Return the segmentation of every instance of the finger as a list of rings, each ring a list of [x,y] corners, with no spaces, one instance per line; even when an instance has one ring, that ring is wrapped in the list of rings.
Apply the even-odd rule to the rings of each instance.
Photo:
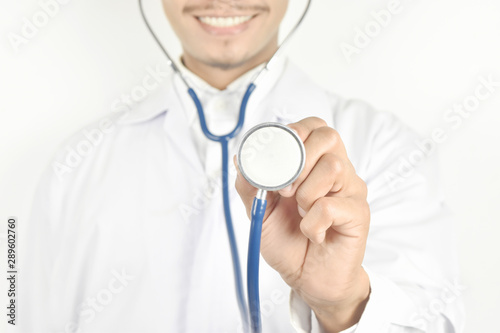
[[[320,118],[316,117],[310,117],[302,119],[301,121],[294,123],[286,125],[295,131],[299,136],[304,143],[312,131],[318,128],[327,126],[326,122]]]
[[[281,191],[280,194],[286,197],[290,197],[294,195],[296,190],[308,176],[313,168],[318,162],[322,155],[329,153],[335,154],[344,159],[348,161],[346,150],[338,132],[331,128],[325,126],[314,129],[309,135],[304,144],[306,155],[306,159],[303,171],[302,172],[294,183],[289,187]]]
[[[323,242],[329,228],[333,228],[337,232],[345,236],[363,239],[367,232],[369,219],[369,209],[366,202],[354,200],[350,198],[330,197],[321,197],[312,206],[308,213],[305,215],[300,224],[300,228],[303,234],[314,243],[318,244]]]
[[[258,190],[253,186],[249,183],[246,180],[242,175],[240,171],[236,160],[236,156],[233,157],[233,162],[235,166],[237,171],[237,175],[235,183],[235,187],[245,206],[247,211],[247,215],[250,216],[250,212],[253,200]]]
[[[328,153],[321,156],[319,160],[314,167],[311,172],[300,186],[296,189],[296,200],[298,205],[302,210],[302,212],[307,212],[316,200],[327,195],[329,192],[339,192],[343,190],[349,182],[352,173],[350,167],[346,166],[344,161],[334,154]],[[342,196],[348,196],[349,193],[345,192]]]

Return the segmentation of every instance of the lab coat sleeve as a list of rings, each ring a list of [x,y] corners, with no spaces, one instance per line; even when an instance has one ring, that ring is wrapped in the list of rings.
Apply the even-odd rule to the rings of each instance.
[[[72,208],[71,203],[75,200],[72,196],[76,178],[83,184],[85,179],[76,167],[71,167],[67,164],[68,153],[67,149],[60,149],[50,161],[41,177],[34,195],[29,218],[20,242],[21,255],[20,260],[19,287],[19,319],[18,332],[27,333],[49,333],[76,332],[78,328],[75,324],[78,320],[78,304],[71,304],[67,302],[66,296],[71,294],[66,287],[59,284],[62,277],[69,273],[70,269],[62,264],[61,257],[66,254],[64,245],[68,234],[72,232],[72,221],[75,217],[65,218],[66,212]],[[75,147],[81,140],[80,132],[64,141],[62,147]]]
[[[53,171],[50,167],[41,178],[34,198],[29,220],[20,241],[20,249],[21,253],[20,260],[19,285],[19,309],[18,332],[28,333],[35,332],[58,332],[51,323],[54,319],[59,317],[57,309],[52,306],[52,294],[62,292],[61,290],[54,290],[50,282],[52,272],[53,260],[57,258],[58,238],[54,236],[56,232],[54,222],[58,219],[53,213],[60,210],[56,206],[60,201],[53,199],[58,195],[59,187],[53,176]]]
[[[414,332],[450,333],[463,331],[463,307],[462,300],[465,287],[461,285],[458,275],[454,229],[454,221],[443,201],[443,196],[439,185],[436,159],[438,144],[429,139],[420,137],[390,114],[375,111],[360,100],[337,103],[333,124],[340,134],[346,146],[349,157],[359,176],[367,183],[371,217],[370,228],[363,266],[369,277],[371,292],[365,310],[358,324],[344,331],[360,333],[389,332],[393,333]],[[290,306],[292,324],[298,332],[315,332],[318,323],[310,308],[292,291]]]

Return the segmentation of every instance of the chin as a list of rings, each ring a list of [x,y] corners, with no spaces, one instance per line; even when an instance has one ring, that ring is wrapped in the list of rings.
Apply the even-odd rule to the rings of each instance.
[[[210,57],[212,58],[206,60],[205,63],[210,66],[228,70],[239,67],[243,65],[249,61],[250,59],[242,56],[240,57],[222,57],[218,56],[220,57]]]

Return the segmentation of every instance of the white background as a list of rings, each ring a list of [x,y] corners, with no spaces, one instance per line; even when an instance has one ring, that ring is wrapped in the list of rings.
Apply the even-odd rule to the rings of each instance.
[[[498,173],[500,169],[500,87],[454,130],[444,120],[445,111],[473,94],[481,76],[493,75],[495,81],[500,81],[500,2],[465,0],[401,0],[399,12],[348,62],[340,50],[341,42],[353,44],[357,28],[362,29],[374,22],[371,12],[386,8],[391,1],[383,0],[337,1],[315,0],[306,21],[287,48],[285,52],[320,84],[343,96],[364,99],[379,109],[391,111],[427,138],[435,127],[447,128],[448,139],[437,147],[441,162],[441,173],[448,203],[456,215],[461,263],[462,283],[466,288],[462,295],[467,306],[467,333],[498,331],[498,315],[500,311],[500,249],[497,244],[500,231],[500,177]],[[166,68],[164,58],[147,33],[140,19],[136,2],[132,0],[70,0],[31,38],[15,52],[8,38],[9,33],[21,34],[24,17],[31,21],[40,8],[38,1],[15,1],[1,0],[0,15],[0,180],[1,266],[5,270],[5,222],[7,216],[16,215],[22,225],[29,215],[31,200],[38,178],[61,141],[92,120],[110,113],[115,100],[141,83],[148,67],[154,68],[158,64]],[[158,30],[166,31],[167,27],[159,7],[153,3],[148,10]],[[169,47],[176,48],[169,33],[163,35]],[[1,278],[1,296],[6,297],[5,281]],[[299,12],[293,6],[290,16]],[[0,331],[5,328],[3,318]]]

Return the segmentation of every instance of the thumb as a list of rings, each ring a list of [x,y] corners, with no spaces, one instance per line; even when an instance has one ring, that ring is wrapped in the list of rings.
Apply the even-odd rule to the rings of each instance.
[[[243,177],[241,173],[236,159],[236,154],[233,158],[233,162],[235,166],[237,171],[237,175],[236,179],[235,184],[236,189],[244,204],[246,208],[247,214],[250,218],[251,209],[254,197],[256,196],[258,189],[253,186]]]

